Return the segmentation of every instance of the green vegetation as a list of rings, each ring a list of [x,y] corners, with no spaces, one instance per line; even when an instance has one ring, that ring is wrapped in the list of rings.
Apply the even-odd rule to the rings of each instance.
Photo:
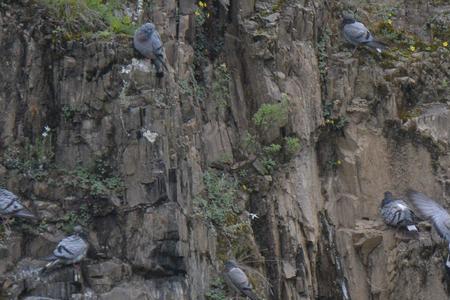
[[[72,121],[74,117],[77,112],[77,110],[72,108],[68,105],[64,105],[62,109],[62,115],[65,121]]]
[[[330,43],[330,38],[332,34],[330,29],[327,27],[323,30],[317,43],[318,55],[318,65],[321,78],[322,81],[325,81],[325,78],[327,74],[328,52],[327,47]]]
[[[438,14],[434,15],[428,20],[427,25],[431,31],[435,39],[439,39],[440,40],[449,42],[450,36],[450,26],[449,28],[448,24],[450,21],[450,14],[449,14],[441,13],[443,14]]]
[[[267,157],[263,157],[261,161],[264,168],[266,174],[271,174],[275,169],[277,165],[277,163],[273,158],[269,157],[265,156]]]
[[[74,228],[76,225],[80,225],[86,228],[91,218],[92,217],[89,209],[87,205],[83,204],[79,208],[76,212],[72,211],[71,211],[64,215],[62,219],[63,223],[59,223],[58,222],[57,227],[63,230],[67,233],[72,233]]]
[[[243,139],[243,150],[250,154],[252,153],[255,154],[259,152],[260,152],[262,146],[258,140],[258,137],[249,133],[250,132],[245,132],[245,135]]]
[[[253,116],[253,121],[255,125],[265,130],[271,127],[280,126],[287,121],[288,113],[288,102],[287,95],[283,95],[283,98],[281,102],[272,104],[271,103],[267,104],[263,104]]]
[[[121,178],[112,175],[112,169],[106,161],[102,159],[97,159],[91,168],[79,167],[72,171],[68,171],[64,179],[64,184],[65,184],[75,189],[80,190],[95,197],[107,196],[113,194],[121,194],[125,187]]]
[[[266,146],[263,148],[265,153],[269,155],[275,155],[279,153],[281,151],[282,147],[281,145],[277,144],[272,144],[268,146]]]
[[[337,132],[341,132],[348,123],[348,121],[345,116],[341,116],[333,117],[333,104],[328,102],[323,105],[323,116],[325,120],[325,125],[328,130]]]
[[[337,116],[339,117],[325,119],[325,124],[328,129],[332,131],[341,132],[348,123],[348,121],[345,116]]]
[[[383,53],[384,59],[397,60],[399,56],[410,58],[413,53],[421,51],[428,52],[433,52],[439,49],[445,49],[448,41],[447,42],[448,36],[446,32],[442,35],[437,32],[445,32],[445,29],[440,29],[431,23],[429,23],[433,36],[433,40],[430,42],[425,42],[417,36],[402,30],[397,29],[394,25],[394,23],[390,18],[378,23],[375,29],[375,34],[383,37],[384,40],[388,41],[389,46],[389,50]]]
[[[130,17],[124,13],[123,1],[115,0],[108,1],[96,0],[38,0],[45,5],[54,17],[61,21],[61,25],[57,27],[53,33],[55,38],[62,36],[67,40],[76,39],[89,36],[95,33],[99,36],[104,37],[108,37],[114,34],[125,34],[129,35],[133,34],[135,28]]]
[[[3,164],[9,169],[18,169],[23,174],[28,177],[36,179],[46,178],[47,171],[54,159],[54,155],[52,141],[52,132],[50,128],[46,126],[41,134],[35,138],[34,143],[29,142],[24,145],[23,148],[16,146],[12,146],[8,147],[3,155]]]
[[[285,146],[286,152],[289,156],[293,156],[299,152],[301,148],[301,146],[299,138],[295,137],[285,137],[284,142],[285,140]]]
[[[286,0],[277,0],[277,2],[273,5],[272,10],[275,14],[275,12],[280,12],[283,6],[286,2]]]
[[[10,237],[12,233],[10,226],[10,221],[6,219],[3,219],[1,224],[0,225],[0,242],[4,242],[7,241]]]
[[[227,288],[224,281],[221,277],[218,277],[213,280],[211,284],[211,288],[205,295],[206,299],[209,300],[225,300],[229,299],[226,294],[226,292],[225,292]]]
[[[178,83],[180,90],[182,96],[193,97],[198,101],[203,101],[206,97],[206,88],[198,84],[197,80],[191,71],[191,78],[187,79],[180,80]]]
[[[206,197],[198,197],[194,200],[198,207],[198,212],[216,227],[223,227],[230,219],[234,219],[236,217],[234,200],[237,192],[237,182],[233,179],[229,177],[224,173],[218,173],[212,170],[210,170],[204,174],[203,180],[206,188]]]
[[[337,159],[330,159],[332,160],[328,160],[327,163],[328,168],[330,168],[330,169],[335,171],[342,163],[341,160]]]
[[[225,63],[223,63],[214,67],[214,75],[212,85],[212,97],[214,101],[218,104],[221,109],[228,106],[230,96],[229,81],[231,80],[231,76],[229,72]]]
[[[193,60],[195,75],[195,79],[200,82],[203,81],[203,69],[208,63],[208,41],[206,33],[205,23],[207,15],[206,14],[206,9],[200,6],[195,12],[195,32],[194,55],[194,62]]]
[[[271,174],[276,168],[280,164],[288,161],[299,152],[301,148],[300,139],[294,136],[285,137],[276,141],[279,143],[272,143],[266,146],[262,145],[259,140],[258,136],[254,136],[247,132],[243,140],[243,150],[245,151],[250,155],[254,155],[259,158],[262,165],[265,170],[264,173],[267,174]]]

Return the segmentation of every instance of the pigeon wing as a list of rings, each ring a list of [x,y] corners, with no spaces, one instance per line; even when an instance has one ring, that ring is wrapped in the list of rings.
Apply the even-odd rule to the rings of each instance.
[[[228,273],[228,275],[233,284],[241,290],[244,289],[250,289],[251,287],[248,279],[245,273],[239,268],[232,268]]]
[[[71,260],[76,258],[84,253],[87,247],[86,242],[80,237],[76,235],[71,236],[67,237],[60,241],[56,248],[53,252],[53,255],[57,257],[62,259]]]
[[[13,193],[5,189],[0,189],[0,214],[6,214],[4,215],[11,214],[17,214],[18,216],[22,216],[19,212],[23,212],[22,217],[33,216],[21,203],[19,197],[17,196]]]
[[[344,28],[344,33],[347,38],[351,41],[355,43],[364,43],[369,41],[371,37],[370,33],[367,28],[363,24],[359,22],[355,22],[355,23],[345,25]]]
[[[163,55],[163,47],[161,39],[159,33],[155,30],[152,35],[150,39],[151,40],[151,44],[153,51],[153,53],[156,55],[154,56],[158,56],[162,57]]]
[[[446,210],[440,205],[430,198],[421,193],[412,191],[407,194],[413,203],[417,208],[422,215],[424,217],[431,220],[440,236],[450,242],[450,216]]]

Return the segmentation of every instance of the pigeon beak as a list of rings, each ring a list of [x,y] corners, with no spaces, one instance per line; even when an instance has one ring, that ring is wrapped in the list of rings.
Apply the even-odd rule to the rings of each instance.
[[[14,213],[15,216],[25,218],[33,219],[37,219],[37,217],[32,213],[26,209],[21,209],[23,210],[20,210]]]

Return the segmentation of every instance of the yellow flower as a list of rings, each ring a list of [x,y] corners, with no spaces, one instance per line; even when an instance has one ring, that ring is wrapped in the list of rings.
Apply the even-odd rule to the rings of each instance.
[[[410,51],[414,52],[416,49],[416,47],[412,45],[411,45],[409,49],[410,49]]]
[[[387,22],[389,25],[393,25],[391,24],[393,23],[391,19],[388,19]]]
[[[205,2],[201,1],[199,1],[198,4],[200,7],[205,8],[207,7],[207,4]]]
[[[448,42],[446,41],[441,44],[445,47],[448,47]]]
[[[210,13],[208,11],[207,14],[206,14],[208,18],[210,17]]]
[[[341,161],[339,160],[337,160],[336,163],[336,165],[341,165]]]
[[[201,15],[200,14],[200,13],[197,9],[195,12],[196,17],[197,16]]]

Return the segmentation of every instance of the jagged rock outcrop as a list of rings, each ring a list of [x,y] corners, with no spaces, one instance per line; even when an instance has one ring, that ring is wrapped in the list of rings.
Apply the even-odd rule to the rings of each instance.
[[[441,1],[393,3],[384,0],[365,5],[350,0],[337,3],[326,1],[230,1],[228,9],[217,1],[207,1],[203,11],[195,1],[157,0],[123,4],[135,19],[152,19],[162,36],[170,70],[162,80],[156,79],[154,67],[133,50],[130,36],[62,36],[59,20],[39,1],[20,0],[0,3],[0,48],[3,54],[0,64],[0,144],[1,150],[0,183],[21,196],[26,204],[42,218],[36,224],[4,220],[0,232],[0,288],[4,299],[186,299],[214,299],[212,293],[227,295],[218,279],[224,258],[233,255],[250,269],[249,276],[260,296],[269,299],[441,299],[449,297],[443,265],[447,249],[427,223],[422,221],[418,240],[382,224],[378,210],[385,189],[400,195],[411,186],[447,204],[449,200],[449,55],[448,40],[449,6]],[[89,228],[90,251],[83,265],[83,282],[74,282],[72,267],[63,267],[47,277],[38,275],[40,261],[77,222]],[[361,47],[353,56],[339,35],[340,12],[357,9],[358,16],[381,38],[391,39],[391,51],[381,57]],[[204,176],[215,171],[235,182],[232,211],[221,225],[204,216],[207,206],[197,206],[210,187]],[[263,106],[278,111],[282,118],[274,116],[270,126],[258,125],[254,118]],[[285,141],[294,136],[301,143],[301,150],[287,156]],[[430,21],[423,12],[436,17]]]

